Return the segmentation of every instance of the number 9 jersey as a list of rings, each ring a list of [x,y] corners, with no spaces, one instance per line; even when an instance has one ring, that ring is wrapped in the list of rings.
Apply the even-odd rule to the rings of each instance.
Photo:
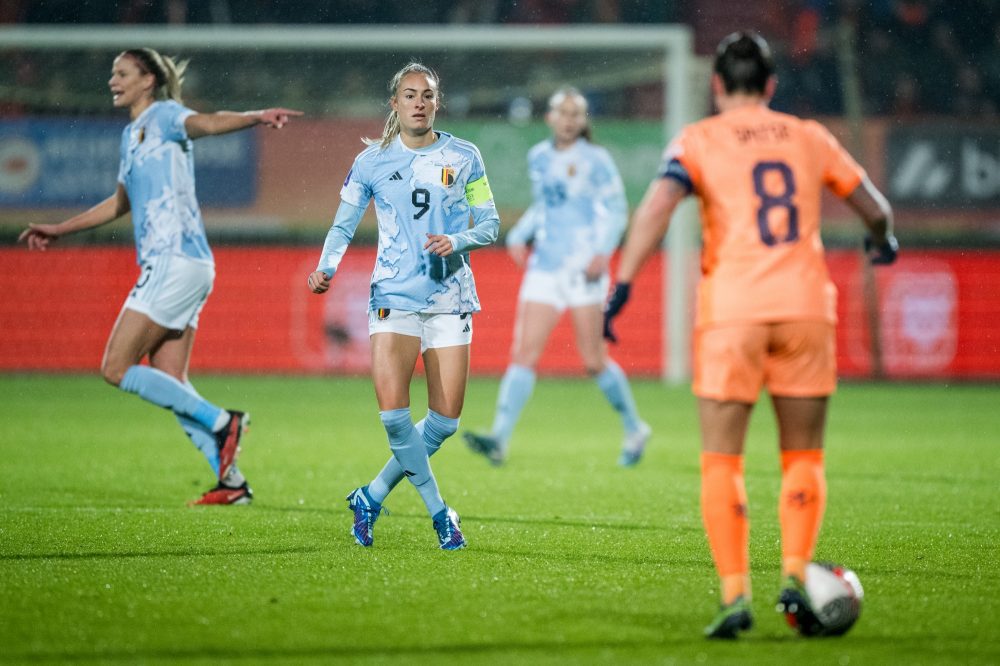
[[[358,155],[340,193],[343,202],[364,209],[370,200],[374,200],[379,236],[376,263],[371,280],[370,309],[387,308],[414,312],[463,314],[480,311],[480,306],[467,251],[493,243],[498,235],[499,221],[479,151],[473,144],[438,130],[439,139],[429,146],[418,149],[407,148],[397,136],[386,149],[373,145]],[[449,257],[438,257],[424,249],[428,234],[448,235],[454,249]],[[469,227],[470,215],[475,226]]]
[[[703,239],[701,270],[695,324],[698,328],[722,323],[815,320],[836,323],[836,289],[828,275],[820,233],[821,194],[825,185],[841,198],[849,196],[865,177],[865,172],[821,124],[770,110],[762,106],[732,110],[687,126],[667,147],[659,175],[674,179],[700,199]]]

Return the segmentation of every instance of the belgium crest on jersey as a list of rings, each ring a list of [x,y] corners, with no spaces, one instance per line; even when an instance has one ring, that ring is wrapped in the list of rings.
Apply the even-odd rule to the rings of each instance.
[[[443,167],[441,170],[441,184],[447,187],[453,185],[455,181],[455,169],[451,167]]]

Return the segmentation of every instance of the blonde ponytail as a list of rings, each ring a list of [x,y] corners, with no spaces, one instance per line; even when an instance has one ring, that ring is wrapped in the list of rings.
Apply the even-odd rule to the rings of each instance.
[[[140,70],[145,74],[152,74],[156,80],[153,96],[157,100],[173,100],[182,104],[181,90],[184,80],[184,75],[190,60],[176,61],[168,56],[163,56],[153,49],[147,48],[125,50],[121,55],[131,57],[137,64]]]

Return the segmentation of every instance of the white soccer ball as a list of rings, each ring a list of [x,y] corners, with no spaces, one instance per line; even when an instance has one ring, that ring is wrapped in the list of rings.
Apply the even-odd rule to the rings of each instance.
[[[845,567],[830,563],[809,563],[806,569],[805,587],[810,599],[813,610],[823,627],[820,636],[838,636],[847,632],[860,616],[862,601],[864,593],[859,579],[855,572]]]

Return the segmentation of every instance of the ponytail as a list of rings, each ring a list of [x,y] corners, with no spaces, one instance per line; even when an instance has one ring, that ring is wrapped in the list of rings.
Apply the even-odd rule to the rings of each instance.
[[[131,57],[137,64],[142,73],[153,75],[156,83],[152,96],[158,101],[170,99],[182,104],[181,91],[184,80],[184,76],[189,60],[177,61],[168,56],[163,56],[153,49],[147,48],[125,50],[121,55]]]

